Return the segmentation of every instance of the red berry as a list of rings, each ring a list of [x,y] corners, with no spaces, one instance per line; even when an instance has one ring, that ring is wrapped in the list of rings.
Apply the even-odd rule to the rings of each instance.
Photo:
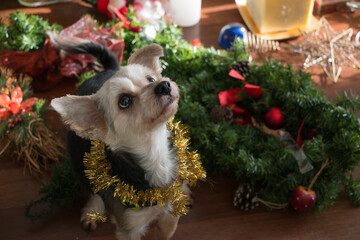
[[[311,209],[314,205],[316,201],[316,193],[312,190],[308,190],[303,186],[298,186],[293,190],[291,198],[291,203],[294,209],[301,212],[305,212]]]
[[[21,123],[22,122],[22,118],[18,116],[18,117],[15,118],[15,123]]]

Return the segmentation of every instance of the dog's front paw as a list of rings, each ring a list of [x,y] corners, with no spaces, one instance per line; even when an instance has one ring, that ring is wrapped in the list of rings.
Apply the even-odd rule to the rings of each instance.
[[[193,206],[195,202],[195,198],[196,198],[194,193],[192,192],[187,183],[184,183],[183,186],[183,193],[187,196],[189,204],[188,207],[192,208],[192,206]]]
[[[98,223],[97,221],[93,221],[88,217],[86,213],[83,212],[81,216],[80,221],[82,225],[82,227],[86,230],[95,230],[97,227]]]
[[[96,229],[99,222],[102,221],[102,222],[106,221],[105,212],[105,207],[104,203],[102,199],[99,195],[96,194],[91,196],[86,205],[82,210],[80,221],[82,225],[83,228],[87,230],[94,230]]]

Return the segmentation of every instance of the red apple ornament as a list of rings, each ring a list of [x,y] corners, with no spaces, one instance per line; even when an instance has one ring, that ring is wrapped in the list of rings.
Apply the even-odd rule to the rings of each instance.
[[[291,198],[291,204],[295,210],[302,212],[305,212],[311,209],[314,205],[316,201],[316,194],[313,190],[309,189],[307,189],[303,186],[298,186],[293,190]]]
[[[281,109],[278,107],[272,107],[271,109],[266,112],[263,118],[264,124],[269,128],[273,130],[277,130],[283,128],[285,125],[285,118],[283,114]]]

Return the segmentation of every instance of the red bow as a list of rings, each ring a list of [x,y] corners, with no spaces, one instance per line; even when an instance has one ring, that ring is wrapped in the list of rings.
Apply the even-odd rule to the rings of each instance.
[[[4,95],[0,95],[0,106],[3,108],[0,108],[0,120],[4,119],[11,114],[16,114],[21,111],[26,111],[31,109],[31,108],[35,103],[38,99],[35,97],[26,99],[25,101],[21,101],[23,100],[23,93],[20,87],[16,87],[11,93],[11,98],[7,95],[3,94]]]
[[[253,98],[258,98],[261,96],[262,92],[262,91],[261,87],[254,85],[246,83],[246,81],[244,77],[236,71],[233,69],[231,69],[229,73],[229,76],[242,80],[243,80],[245,86],[244,87],[245,92],[250,96],[255,97]]]
[[[250,113],[246,110],[237,106],[234,104],[242,100],[240,93],[244,92],[242,88],[235,88],[229,90],[220,92],[219,97],[220,105],[226,106],[230,108],[233,114],[234,118],[234,122],[240,125],[253,125]],[[262,93],[261,87],[249,84],[247,84],[243,76],[233,69],[230,69],[229,76],[239,79],[244,81],[245,86],[244,87],[246,94],[255,98],[259,98]]]

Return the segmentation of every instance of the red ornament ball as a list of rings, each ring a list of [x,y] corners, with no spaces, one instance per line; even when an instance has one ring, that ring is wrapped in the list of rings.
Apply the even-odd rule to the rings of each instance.
[[[273,107],[268,111],[267,111],[263,118],[264,124],[269,128],[273,130],[277,130],[283,128],[285,125],[285,118],[283,114],[281,109],[278,107]]]
[[[291,204],[295,211],[305,212],[311,209],[314,205],[316,201],[316,194],[312,189],[308,190],[303,186],[297,186],[293,191],[291,197]]]

